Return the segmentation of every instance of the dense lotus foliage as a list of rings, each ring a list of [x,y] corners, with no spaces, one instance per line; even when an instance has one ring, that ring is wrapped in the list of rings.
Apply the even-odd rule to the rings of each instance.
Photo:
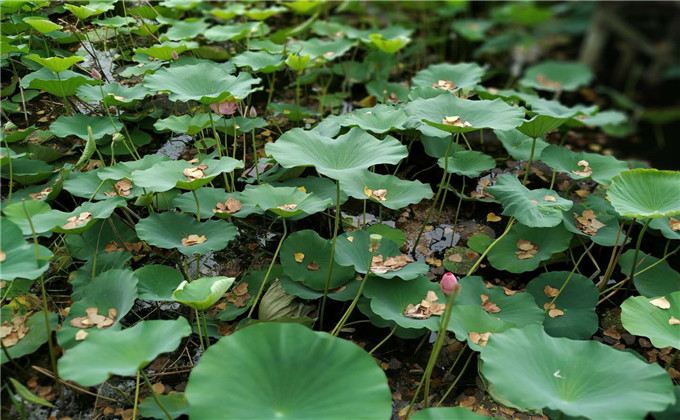
[[[630,136],[636,128],[630,112],[592,99],[599,81],[591,67],[553,52],[552,35],[584,36],[583,15],[592,15],[595,4],[509,2],[487,5],[483,14],[466,2],[232,2],[103,0],[54,2],[3,1],[0,36],[2,83],[0,262],[3,414],[11,418],[306,419],[478,419],[486,416],[609,419],[677,418],[680,407],[680,274],[674,267],[680,246],[680,172],[660,169],[586,146],[598,138]]]

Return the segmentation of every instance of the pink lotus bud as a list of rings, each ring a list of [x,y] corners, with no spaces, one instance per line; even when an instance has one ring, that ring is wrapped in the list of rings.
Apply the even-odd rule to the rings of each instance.
[[[252,118],[256,118],[257,116],[257,112],[254,107],[251,106],[249,110],[249,117]]]
[[[179,58],[179,57],[178,53],[174,50],[172,52],[172,57],[174,60],[178,60]]]
[[[101,74],[93,67],[91,70],[91,77],[96,80],[101,80],[102,78]]]
[[[447,271],[443,276],[440,282],[440,287],[442,292],[447,296],[451,295],[452,293],[456,293],[460,290],[460,286],[456,277],[453,273]]]
[[[237,104],[233,101],[228,101],[224,102],[218,103],[213,103],[209,105],[211,109],[214,112],[221,115],[230,115],[235,113],[237,109]]]

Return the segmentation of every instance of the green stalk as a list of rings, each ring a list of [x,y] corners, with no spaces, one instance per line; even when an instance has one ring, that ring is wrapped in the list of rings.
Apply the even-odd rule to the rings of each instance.
[[[263,280],[256,296],[252,303],[252,304],[247,316],[248,318],[252,318],[252,314],[256,305],[261,297],[265,284],[266,284],[274,264],[281,248],[283,242],[287,234],[287,230],[286,219],[282,218],[283,229],[283,233],[276,249],[274,255]]]
[[[448,173],[448,175],[446,179],[446,188],[445,188],[436,218],[436,221],[439,222],[444,205],[446,201],[446,197],[449,189],[450,183],[453,173]]]
[[[140,370],[142,369],[138,369],[137,372],[136,379],[135,396],[133,406],[132,420],[137,418],[137,411],[139,398],[140,380]]]
[[[390,337],[396,332],[396,330],[398,327],[396,324],[395,327],[393,327],[388,335],[379,343],[369,351],[369,354],[372,354],[380,347],[386,342],[387,342]]]
[[[583,259],[588,253],[595,243],[591,241],[590,245],[586,249],[580,257],[575,263],[573,268],[565,281],[556,294],[545,308],[544,310],[544,314],[548,313],[550,309],[566,287],[577,270],[578,266],[579,266]]]
[[[533,160],[535,151],[536,139],[536,137],[532,137],[532,145],[529,158],[526,165],[525,170],[525,172],[522,183],[524,185],[526,185]],[[565,196],[566,198],[566,193]]]
[[[212,109],[210,112],[206,111],[206,107],[203,103],[203,110],[208,113],[214,138],[216,142],[216,146],[219,156],[221,157],[223,156],[221,147],[220,138],[215,126],[214,120],[212,114]],[[223,176],[225,184],[225,188],[229,191],[229,185],[226,173],[223,173]],[[232,182],[233,184],[233,177]],[[226,137],[225,140],[226,142]]]
[[[199,311],[196,309],[194,309],[195,313],[198,330],[200,344],[203,351],[205,351],[206,347],[204,343],[203,336],[202,327],[200,319]]]
[[[652,219],[648,218],[642,228],[638,236],[636,244],[635,252],[633,258],[632,267],[631,265],[630,281],[633,282],[635,274],[636,266],[640,247],[643,236],[647,229]]]
[[[9,186],[8,196],[7,200],[7,204],[11,204],[13,188],[13,165],[11,157],[8,156],[9,176],[8,184]],[[5,136],[5,146],[7,150],[9,156],[9,148],[8,143]]]
[[[256,174],[256,177],[258,185],[260,185],[260,180],[258,162],[257,149],[256,145],[255,132],[255,127],[253,122],[251,133],[251,137],[253,149],[254,166]]]
[[[199,200],[197,195],[196,190],[192,190],[192,192],[194,199],[196,203],[196,217],[199,222],[201,221],[201,213]]]
[[[454,222],[452,226],[453,230],[451,238],[450,246],[453,246],[457,224],[459,217],[460,210],[464,195],[464,192],[466,184],[466,178],[467,177],[463,176],[463,181],[462,186],[460,192],[459,199],[455,215]]]
[[[201,311],[202,326],[204,330],[206,348],[205,346],[206,351],[210,346],[210,338],[209,336],[207,323],[205,311]],[[199,265],[197,262],[197,267],[199,267]],[[201,326],[198,327],[201,328]]]
[[[474,355],[475,353],[473,350],[469,355],[464,365],[454,381],[449,387],[445,393],[435,407],[439,407],[458,383]],[[457,357],[456,362],[459,361]],[[462,350],[461,353],[462,355]],[[455,367],[455,362],[454,365]]]
[[[340,185],[338,180],[336,180],[336,203],[334,227],[332,243],[328,273],[324,289],[324,293],[320,309],[319,328],[321,331],[323,328],[323,324],[325,309],[332,272],[332,270],[334,259],[334,254],[339,226],[340,216],[341,218],[340,209]]]
[[[158,406],[164,413],[168,419],[169,420],[174,420],[174,419],[168,411],[160,401],[158,397],[158,394],[154,391],[153,387],[148,378],[144,373],[142,369],[140,369],[140,373],[152,394],[152,396],[154,400]]]
[[[365,284],[367,279],[371,273],[372,260],[376,250],[371,247],[371,253],[365,275],[361,281],[360,287],[355,297],[348,308],[343,315],[336,325],[334,329],[331,331],[331,335],[337,336],[342,328],[349,318],[357,303],[362,294]]]

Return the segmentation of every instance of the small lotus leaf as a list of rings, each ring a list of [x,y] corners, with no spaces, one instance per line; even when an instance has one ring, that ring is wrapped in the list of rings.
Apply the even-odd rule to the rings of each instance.
[[[559,62],[548,60],[528,68],[519,83],[524,86],[540,90],[553,92],[558,91],[572,91],[589,84],[592,80],[594,76],[593,71],[587,66],[581,63],[563,62]]]
[[[466,87],[471,88],[481,82],[481,79],[484,74],[484,70],[476,63],[458,63],[454,65],[448,63],[432,64],[427,68],[418,72],[413,78],[412,83],[414,87],[431,87],[441,81],[450,82],[453,86],[449,90],[457,91],[461,88]]]
[[[36,231],[41,233],[49,231],[68,234],[78,234],[83,232],[90,228],[95,224],[97,219],[105,219],[109,217],[117,207],[126,206],[126,201],[121,197],[114,197],[107,200],[96,202],[85,202],[80,206],[76,207],[72,212],[64,212],[57,210],[52,210],[49,212],[36,215],[32,220]],[[73,223],[67,219],[74,217],[79,218]]]
[[[369,199],[393,210],[397,210],[412,204],[419,204],[422,200],[431,198],[433,194],[431,187],[416,180],[410,181],[406,180],[402,180],[392,175],[382,175],[366,170],[360,170],[350,173],[342,174],[339,178],[341,188],[350,196],[357,199]],[[384,189],[386,194],[381,194]]]
[[[285,60],[283,56],[279,54],[273,54],[266,51],[246,51],[232,58],[231,60],[237,67],[248,67],[254,71],[265,73],[271,73],[277,71],[285,64]]]
[[[506,150],[513,159],[522,160],[528,160],[531,154],[532,143],[533,139],[520,131],[515,129],[516,130],[494,130],[494,132],[503,145]],[[536,160],[540,159],[542,152],[548,145],[543,138],[537,138],[534,147],[534,159]]]
[[[172,161],[167,161],[155,164],[151,168],[142,170],[136,170],[130,174],[129,179],[137,186],[145,188],[149,191],[160,192],[168,191],[173,188],[178,188],[188,190],[195,190],[209,183],[220,174],[232,172],[237,168],[242,168],[244,164],[240,161],[229,157],[222,157],[218,159],[204,159],[192,164],[184,160]],[[207,166],[201,170],[201,165]],[[186,175],[188,170],[190,175]]]
[[[264,184],[259,186],[246,188],[241,194],[241,201],[244,206],[249,207],[258,207],[263,210],[270,211],[281,217],[290,217],[305,214],[310,215],[325,210],[328,206],[329,202],[323,200],[314,194],[309,194],[293,187],[274,187],[268,184]]]
[[[44,67],[54,72],[60,73],[70,68],[74,64],[85,60],[81,57],[73,56],[62,58],[64,57],[51,57],[45,58],[41,57],[36,54],[31,54],[24,57],[40,64]]]
[[[194,135],[198,133],[202,130],[211,125],[210,115],[206,113],[197,113],[192,116],[188,115],[176,116],[172,115],[166,118],[157,120],[154,124],[154,129],[161,131],[169,130],[177,134],[185,134]],[[213,121],[218,121],[218,117],[215,117]]]
[[[18,341],[14,346],[4,346],[4,350],[0,354],[0,364],[4,364],[11,359],[6,358],[8,354],[12,359],[16,359],[25,355],[31,354],[39,349],[47,340],[47,333],[44,312],[40,311],[32,314],[29,318],[25,320],[25,327],[29,329],[25,336]],[[50,312],[48,315],[50,327],[53,332],[59,321],[57,314]],[[13,314],[5,314],[3,311],[3,320],[11,320]]]
[[[621,306],[621,320],[625,329],[632,334],[642,336],[648,337],[656,348],[662,348],[670,346],[680,350],[680,290],[668,295],[664,298],[669,307],[665,308],[653,303],[655,299],[650,299],[643,296],[636,296],[627,298]]]
[[[167,41],[160,44],[151,45],[150,47],[140,48],[135,48],[134,53],[142,53],[160,60],[171,60],[173,51],[179,54],[181,54],[186,51],[197,49],[200,46],[195,42],[175,42]]]
[[[411,420],[484,420],[489,418],[489,417],[476,413],[464,407],[431,407],[419,411],[411,417]]]
[[[232,277],[219,276],[217,277],[204,277],[196,279],[190,282],[183,281],[172,294],[172,300],[177,301],[198,310],[204,311],[216,303],[233,283],[236,279]]]
[[[362,108],[355,111],[344,116],[340,123],[343,126],[350,127],[357,126],[363,130],[375,133],[380,134],[396,130],[405,130],[408,124],[406,113],[401,108],[390,105],[380,104],[369,108]]]
[[[95,139],[99,139],[107,135],[111,135],[123,129],[123,124],[117,118],[113,118],[113,124],[111,119],[107,117],[95,116],[90,116],[77,114],[69,117],[62,115],[57,118],[57,120],[50,125],[50,131],[58,137],[66,137],[74,135],[84,140],[88,140],[88,128],[89,126]]]
[[[446,168],[449,173],[455,173],[462,176],[472,177],[477,177],[483,172],[495,168],[496,164],[495,160],[490,156],[478,151],[466,150],[460,150],[454,152],[448,159],[448,164],[445,165],[445,160],[443,157],[438,160],[439,167]]]
[[[150,94],[151,92],[145,88],[142,84],[138,84],[132,87],[128,87],[117,83],[108,83],[99,87],[86,85],[80,87],[77,91],[78,96],[87,101],[103,101],[104,105],[109,106],[121,106],[125,107],[132,106]]]
[[[680,273],[672,268],[667,261],[663,261],[659,262],[659,258],[639,252],[635,272],[634,283],[637,290],[641,295],[651,298],[661,296],[665,296],[677,290],[680,290]],[[628,275],[630,274],[635,252],[633,248],[622,254],[619,260],[619,265],[622,273]]]
[[[543,150],[541,157],[542,161],[552,167],[555,171],[566,172],[572,179],[581,179],[590,177],[595,181],[606,186],[610,183],[612,178],[620,173],[629,169],[628,164],[611,156],[582,152],[574,152],[562,147],[554,145],[550,145]],[[587,167],[578,164],[584,161],[588,163]]]
[[[20,158],[12,160],[12,180],[24,185],[33,184],[42,181],[51,177],[54,172],[55,167],[41,160],[37,160],[25,158]],[[10,177],[9,165],[4,165],[0,171],[2,178],[9,179]]]
[[[608,193],[611,204],[621,216],[640,218],[653,218],[673,216],[680,214],[680,171],[662,171],[654,169],[646,169],[640,168],[622,172],[612,178]]]
[[[135,270],[134,274],[138,279],[138,296],[140,299],[156,301],[171,301],[173,293],[184,280],[183,275],[177,270],[168,266],[156,264],[150,264]]]
[[[625,233],[619,234],[619,216],[615,213],[613,209],[609,210],[599,206],[601,199],[593,195],[589,195],[584,202],[577,204],[570,210],[565,211],[563,223],[566,229],[571,232],[587,238],[600,245],[605,246],[615,246],[618,237],[619,244],[623,243]]]
[[[561,226],[546,228],[533,228],[520,224],[516,224],[505,237],[500,240],[494,248],[492,248],[488,255],[489,263],[495,268],[515,273],[520,273],[535,270],[539,266],[541,262],[547,260],[555,253],[563,251],[568,248],[572,235]],[[536,254],[528,258],[519,259],[521,251],[518,247],[519,240],[529,241],[534,247]]]

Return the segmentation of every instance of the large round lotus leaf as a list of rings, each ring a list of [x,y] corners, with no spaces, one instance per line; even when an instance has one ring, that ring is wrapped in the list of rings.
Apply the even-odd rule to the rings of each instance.
[[[459,280],[461,290],[456,299],[456,305],[474,305],[479,306],[486,311],[486,316],[499,319],[504,322],[510,323],[516,326],[522,326],[530,324],[538,324],[542,323],[544,318],[543,311],[537,307],[533,297],[530,294],[522,292],[516,292],[509,294],[506,289],[485,283],[480,276],[469,276]]]
[[[608,194],[611,203],[619,214],[629,217],[644,218],[652,218],[672,216],[680,214],[680,171],[662,171],[654,169],[646,169],[640,168],[623,172],[612,178]]]
[[[330,263],[331,241],[320,237],[314,230],[304,230],[293,233],[285,239],[281,249],[280,257],[284,272],[289,277],[315,290],[324,290],[326,283]],[[354,267],[349,265],[341,266],[335,261],[333,265],[329,286],[330,289],[338,288],[352,279],[355,273]]]
[[[140,221],[136,226],[138,237],[153,246],[168,249],[176,249],[184,255],[205,254],[209,252],[223,249],[230,241],[236,237],[237,229],[233,224],[222,220],[211,220],[200,222],[190,215],[171,212],[155,213]]]
[[[69,173],[65,180],[63,185],[65,190],[75,196],[87,199],[100,200],[106,200],[114,196],[119,196],[119,191],[125,194],[123,197],[128,200],[144,194],[144,189],[134,184],[130,184],[131,189],[123,191],[116,187],[117,180],[104,180],[100,179],[99,174],[103,168],[97,168],[97,169],[85,172],[73,172]]]
[[[16,359],[25,355],[31,354],[40,348],[47,340],[47,331],[44,314],[42,311],[33,314],[23,322],[28,331],[17,343],[11,346],[3,345],[4,350],[0,354],[0,364],[3,364],[9,360],[7,356],[8,354],[12,359]],[[48,316],[51,329],[53,332],[59,321],[57,314],[49,312]],[[4,322],[11,322],[14,315],[11,312],[6,314],[3,310],[2,317]]]
[[[652,299],[642,296],[629,297],[621,306],[621,320],[625,329],[632,334],[648,337],[656,348],[662,348],[670,346],[680,350],[680,290],[662,298]]]
[[[590,239],[599,245],[606,246],[615,246],[618,237],[619,244],[622,244],[625,234],[619,234],[619,216],[613,210],[609,211],[598,206],[599,199],[595,196],[589,195],[584,202],[577,204],[570,210],[564,212],[564,218],[563,223],[566,229],[571,232]]]
[[[280,69],[285,63],[284,55],[276,54],[272,54],[266,51],[246,51],[232,58],[231,62],[239,67],[248,67],[254,71],[265,73],[271,73]]]
[[[361,129],[353,128],[349,132],[334,139],[312,132],[297,128],[288,131],[278,138],[275,143],[270,143],[265,146],[266,152],[274,157],[281,166],[288,168],[299,166],[314,166],[318,172],[329,177],[334,178],[346,173],[351,173],[360,169],[365,169],[378,164],[395,164],[408,155],[406,147],[390,135],[381,141]]]
[[[245,275],[242,279],[236,286],[232,287],[226,300],[226,305],[224,309],[217,313],[216,318],[224,321],[231,321],[240,315],[244,313],[250,308],[259,289],[265,279],[267,269],[252,271]],[[263,290],[267,290],[266,287],[275,279],[285,279],[281,265],[277,264],[273,266]]]
[[[446,168],[449,173],[455,173],[462,176],[473,177],[477,177],[483,172],[495,168],[496,164],[495,160],[490,156],[478,151],[466,150],[461,150],[453,153],[448,159],[448,164],[445,165],[445,161],[444,158],[439,158],[438,163],[439,167]]]
[[[586,107],[583,105],[577,105],[572,107],[566,106],[556,100],[547,100],[534,95],[524,95],[522,98],[531,109],[530,113],[540,115],[553,117],[557,119],[563,119],[572,120],[575,116],[580,115],[585,116],[590,115],[598,110],[597,106]]]
[[[337,236],[335,252],[335,261],[339,264],[346,266],[353,266],[356,271],[360,273],[366,273],[369,264],[373,255],[370,250],[370,233],[360,230],[350,232]],[[423,261],[413,261],[396,270],[383,273],[379,272],[374,275],[386,278],[398,277],[404,280],[410,280],[428,272],[430,267]],[[396,243],[390,240],[384,239],[380,242],[380,247],[375,252],[375,256],[381,255],[385,262],[388,258],[403,255]]]
[[[132,172],[139,171],[151,168],[162,162],[171,161],[167,156],[147,154],[142,159],[134,161],[120,162],[108,167],[99,168],[97,172],[100,179],[104,180],[108,179],[116,181],[124,178],[131,179]]]
[[[196,279],[190,282],[183,281],[172,294],[172,300],[179,302],[201,311],[208,309],[218,301],[235,280],[233,277],[217,276],[218,277],[204,277]]]
[[[125,206],[126,202],[124,198],[120,197],[114,197],[103,201],[95,202],[85,202],[80,206],[71,212],[64,212],[57,210],[52,210],[47,213],[42,213],[35,216],[32,221],[36,232],[42,232],[51,231],[59,233],[76,234],[81,233],[92,227],[96,223],[97,219],[105,219],[109,217],[117,207]],[[78,219],[74,222],[68,221],[74,217]]]
[[[549,145],[542,153],[541,160],[556,171],[565,172],[573,179],[581,179],[590,177],[595,181],[606,186],[610,183],[612,178],[620,173],[629,169],[628,164],[618,160],[612,156],[606,156],[598,154],[582,152],[574,152],[563,147],[553,145]],[[579,165],[583,161],[588,162],[587,166]]]
[[[670,406],[662,412],[658,413],[654,413],[654,420],[675,420],[680,418],[680,385],[676,385],[673,389],[674,389],[674,393],[676,397],[676,403]]]
[[[182,160],[174,161],[168,161],[155,164],[151,168],[143,170],[136,170],[129,176],[135,185],[146,188],[148,191],[161,192],[167,191],[173,188],[178,188],[188,190],[195,190],[209,183],[216,177],[223,173],[228,173],[238,168],[243,168],[243,162],[229,157],[222,157],[218,159],[205,159],[199,162],[192,164],[187,161]],[[202,168],[203,164],[208,167]]]
[[[205,186],[192,192],[185,193],[174,198],[171,204],[173,207],[177,207],[184,212],[196,214],[197,210],[196,198],[193,193],[197,196],[201,212],[200,215],[202,219],[216,217],[220,218],[241,217],[245,217],[253,213],[265,213],[262,209],[255,207],[247,207],[243,206],[238,210],[232,213],[219,212],[223,210],[217,207],[218,203],[224,204],[230,197],[240,202],[240,192],[228,193],[222,188],[214,188]]]
[[[453,83],[453,87],[447,87],[448,90],[454,89],[457,90],[463,87],[473,87],[480,82],[485,70],[475,63],[458,63],[454,65],[448,63],[432,64],[427,68],[418,72],[413,78],[412,83],[414,87],[431,87],[441,81]]]
[[[197,113],[193,116],[187,115],[178,116],[172,115],[166,118],[157,120],[153,125],[155,129],[160,131],[169,130],[177,134],[185,134],[194,135],[198,133],[202,130],[211,125],[210,115],[206,113]],[[216,125],[219,124],[218,117],[214,116],[213,121]]]
[[[58,137],[65,137],[74,135],[84,140],[88,140],[88,126],[92,129],[94,139],[99,139],[107,135],[111,135],[119,131],[123,128],[123,124],[114,117],[113,122],[107,117],[93,116],[89,116],[81,114],[76,114],[69,117],[62,115],[57,118],[50,126],[50,131]]]
[[[494,130],[494,132],[503,145],[503,146],[512,158],[518,160],[528,160],[531,154],[531,151],[533,139],[515,128],[514,130]],[[534,147],[534,160],[540,159],[542,152],[549,144],[542,138],[537,138]]]
[[[138,295],[139,299],[158,301],[171,301],[173,293],[184,280],[183,275],[177,270],[168,266],[156,264],[150,264],[135,270],[134,274],[138,279]]]
[[[130,328],[119,331],[106,331],[105,333],[89,336],[78,346],[69,350],[58,360],[59,375],[66,380],[72,380],[83,386],[93,386],[105,381],[112,375],[131,376],[161,354],[175,350],[179,345],[182,338],[191,334],[191,328],[185,317],[181,317],[176,320],[160,320],[142,321]]]
[[[34,89],[41,90],[59,97],[71,96],[76,94],[78,88],[86,83],[92,85],[97,84],[97,81],[84,75],[68,70],[62,72],[58,74],[53,72],[46,68],[42,68],[23,77],[20,84],[24,89]]]
[[[23,185],[33,184],[50,178],[54,172],[55,167],[41,160],[37,160],[25,158],[20,158],[12,160],[12,172],[11,177],[13,182],[18,182]],[[2,178],[9,179],[10,177],[9,164],[1,167],[0,173]]]
[[[408,339],[421,337],[425,334],[430,332],[430,330],[424,328],[418,329],[403,328],[397,325],[395,322],[385,319],[373,312],[370,306],[370,300],[365,297],[361,297],[357,303],[357,307],[360,311],[362,313],[367,316],[373,325],[380,328],[387,328],[391,329],[397,327],[394,334],[398,337]]]
[[[489,417],[474,412],[464,407],[432,407],[416,412],[409,420],[488,420]]]
[[[369,199],[393,210],[397,210],[406,206],[419,203],[425,199],[431,198],[433,194],[431,187],[416,180],[410,181],[400,179],[392,175],[383,175],[377,174],[368,170],[359,170],[352,173],[344,174],[338,178],[342,189],[350,196],[357,199]]]
[[[15,202],[6,206],[3,210],[5,218],[3,220],[8,220],[20,228],[20,234],[27,236],[31,236],[34,229],[39,234],[45,231],[41,232],[32,227],[26,214],[30,215],[31,218],[39,214],[47,213],[51,211],[51,207],[46,202],[30,200],[28,201]]]
[[[98,220],[93,227],[93,228],[79,235],[70,235],[66,236],[65,241],[68,251],[73,258],[84,260],[91,260],[96,254],[116,252],[125,248],[129,248],[139,240],[134,230],[116,216],[108,220]],[[112,245],[115,245],[115,251],[111,251]]]
[[[142,53],[161,60],[171,60],[173,51],[179,54],[181,54],[186,51],[196,49],[200,46],[198,43],[189,41],[187,42],[173,42],[167,41],[160,44],[156,44],[145,48],[135,48],[134,53]]]
[[[389,419],[391,414],[391,395],[385,375],[369,355],[355,344],[322,332],[314,332],[301,325],[282,323],[258,323],[221,339],[207,350],[190,375],[185,394],[190,406],[190,417],[197,420],[234,419],[255,419],[259,420],[292,419],[336,420],[342,418],[372,420]],[[242,380],[245,373],[248,380]]]
[[[428,291],[434,291],[439,298],[437,303],[445,303],[446,299],[437,283],[432,282],[426,277],[422,275],[408,281],[403,281],[399,279],[387,279],[374,276],[367,278],[363,294],[370,299],[370,307],[373,312],[385,320],[395,322],[399,327],[410,329],[419,329],[426,328],[433,331],[439,330],[440,316],[432,316],[426,319],[411,318],[404,315],[404,311],[409,304],[417,305],[427,297]]]
[[[134,105],[141,100],[152,93],[141,84],[138,84],[132,87],[128,87],[115,82],[105,84],[100,87],[86,85],[79,88],[77,92],[79,97],[86,101],[103,101],[106,106],[121,106],[125,107]]]
[[[75,56],[65,57],[51,57],[45,58],[41,57],[36,54],[25,55],[24,58],[29,59],[36,62],[40,64],[44,67],[54,72],[60,73],[70,68],[74,64],[78,62],[84,61],[84,58]]]
[[[336,206],[336,183],[332,180],[328,178],[315,176],[310,176],[302,178],[293,178],[280,182],[272,183],[273,186],[279,186],[303,188],[305,192],[314,194],[318,196],[322,199],[330,202],[332,206]],[[344,204],[348,198],[347,194],[341,190],[340,195],[340,204]]]
[[[246,22],[246,23],[234,25],[216,25],[205,31],[204,35],[206,39],[217,42],[232,41],[237,41],[247,37],[254,37],[266,35],[271,28],[262,22]]]
[[[424,121],[418,128],[423,134],[442,137],[443,132],[455,133],[466,132],[487,128],[503,130],[514,129],[522,123],[524,113],[519,107],[511,107],[499,99],[493,101],[461,99],[454,95],[440,95],[430,99],[417,99],[408,103],[405,108],[407,114],[419,121]],[[459,125],[448,125],[444,123],[447,117],[459,117]],[[464,126],[466,122],[471,126]]]
[[[546,228],[533,228],[520,224],[516,224],[505,237],[501,239],[488,255],[489,262],[494,268],[515,273],[520,273],[534,270],[539,267],[541,262],[547,260],[555,253],[563,251],[568,248],[572,235],[561,226]],[[520,246],[528,248],[529,243],[533,245],[532,249],[522,250]]]
[[[241,201],[244,207],[258,207],[264,210],[270,211],[281,217],[290,217],[300,215],[304,213],[308,215],[316,213],[324,210],[328,207],[329,202],[323,200],[314,194],[309,194],[293,187],[274,187],[268,184],[264,184],[254,187],[247,187],[241,194]]]
[[[486,32],[494,26],[494,22],[483,19],[455,19],[451,27],[454,30],[461,36],[468,41],[473,42],[483,41],[486,36]]]
[[[616,350],[596,341],[580,341],[551,337],[544,332],[541,326],[532,325],[519,329],[511,329],[499,334],[492,335],[481,355],[484,365],[483,372],[485,377],[492,382],[498,391],[512,403],[521,407],[537,409],[545,407],[559,411],[569,416],[581,416],[593,419],[610,420],[643,419],[648,412],[661,411],[674,402],[672,383],[667,373],[658,364],[650,364],[629,353]]]
[[[193,39],[197,37],[208,29],[209,25],[201,19],[190,19],[175,21],[173,24],[161,38],[162,41],[169,40],[175,41]]]
[[[452,315],[447,329],[454,332],[456,338],[460,341],[467,341],[469,347],[475,351],[481,351],[489,337],[484,338],[484,335],[488,334],[492,335],[515,327],[515,325],[509,322],[505,322],[494,316],[490,316],[480,305],[468,305],[456,304],[452,310]],[[477,334],[482,335],[478,339]]]
[[[197,64],[185,65],[173,68],[163,68],[153,74],[145,76],[143,84],[148,89],[155,91],[169,92],[169,100],[187,102],[193,100],[206,104],[232,100],[242,100],[252,93],[262,88],[252,87],[260,82],[260,78],[255,78],[244,72],[235,77],[221,65],[211,62],[202,62]]]
[[[512,216],[524,225],[534,227],[552,227],[561,224],[563,219],[563,211],[570,210],[574,204],[569,200],[563,199],[554,191],[547,189],[539,189],[529,190],[513,175],[498,176],[495,186],[486,187],[486,191],[493,195],[495,199],[501,202],[503,206],[503,215]]]
[[[678,221],[680,217],[666,217],[662,218],[653,218],[649,224],[649,228],[654,229],[660,231],[663,236],[669,239],[680,239],[680,231]]]
[[[65,4],[64,7],[68,10],[72,12],[75,16],[81,20],[84,20],[92,16],[100,14],[104,12],[112,9],[115,7],[113,4],[105,2],[99,3],[94,2],[88,5],[78,6],[69,4]]]
[[[358,109],[351,113],[344,115],[340,125],[347,127],[351,127],[356,126],[366,131],[380,134],[391,131],[398,130],[405,130],[407,128],[408,119],[406,114],[402,108],[390,105],[380,104],[370,108]]]
[[[566,280],[571,276],[570,280],[554,302],[554,309],[562,312],[550,311],[545,313],[543,324],[546,332],[554,337],[564,337],[576,340],[587,340],[597,331],[598,323],[598,316],[594,310],[599,298],[598,289],[592,281],[586,277],[579,274],[565,271],[552,272],[542,273],[527,285],[526,292],[533,296],[537,305],[543,312],[553,299],[555,295],[563,286]]]
[[[344,37],[340,37],[330,41],[326,41],[319,38],[313,38],[303,41],[291,42],[288,46],[289,50],[295,52],[297,56],[302,56],[309,55],[311,60],[315,60],[319,59],[329,61],[340,57],[350,50],[356,43],[356,42]]]
[[[23,21],[28,24],[34,29],[42,34],[46,34],[63,28],[64,27],[42,16],[32,16],[23,18]]]
[[[567,62],[558,62],[549,60],[527,68],[523,78],[518,82],[524,86],[540,90],[553,92],[558,91],[572,91],[589,84],[594,76],[593,71],[587,66],[581,63]]]

